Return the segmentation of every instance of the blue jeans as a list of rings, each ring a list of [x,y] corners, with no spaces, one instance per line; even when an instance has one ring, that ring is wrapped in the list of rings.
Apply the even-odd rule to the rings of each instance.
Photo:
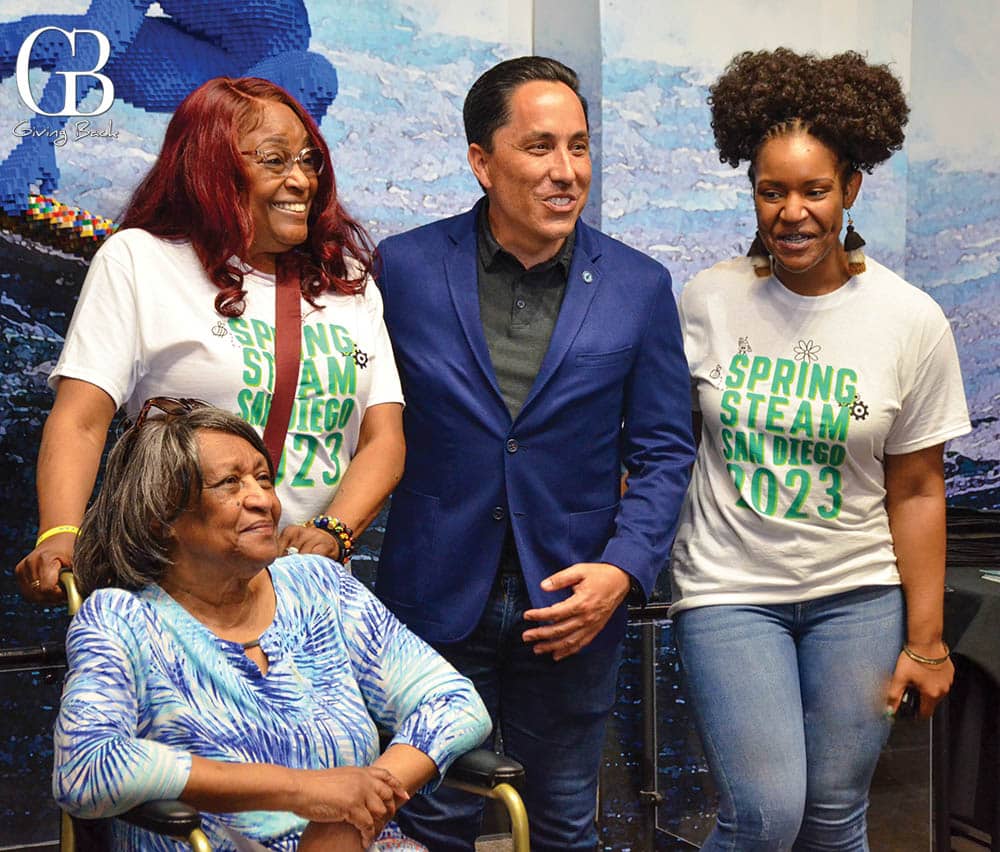
[[[614,702],[621,651],[621,642],[607,649],[589,650],[555,663],[550,655],[536,656],[520,636],[531,625],[522,619],[523,612],[531,607],[522,576],[501,575],[496,582],[482,619],[468,640],[435,648],[474,683],[491,714],[495,733],[500,732],[504,753],[526,766],[523,795],[528,814],[533,852],[580,850],[594,851],[597,841],[595,823],[596,790],[606,721]],[[405,832],[435,852],[465,852],[472,849],[482,821],[483,799],[443,787],[430,796],[415,797],[395,817]]]
[[[687,690],[712,775],[721,794],[717,824],[702,850],[747,852],[824,850],[867,852],[866,817],[869,784],[892,723],[884,718],[887,685],[904,640],[904,605],[900,587],[873,586],[798,604],[706,606],[678,613],[674,630],[683,663]]]

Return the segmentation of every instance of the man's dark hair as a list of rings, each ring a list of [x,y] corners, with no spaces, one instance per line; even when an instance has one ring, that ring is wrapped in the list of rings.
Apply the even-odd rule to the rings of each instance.
[[[493,136],[496,130],[508,122],[510,115],[510,100],[513,93],[520,85],[534,81],[545,81],[562,83],[568,86],[579,98],[586,120],[587,116],[587,102],[579,90],[579,78],[575,71],[557,60],[538,56],[524,56],[499,63],[482,74],[471,87],[463,105],[463,117],[468,144],[479,144],[487,152],[492,152]]]

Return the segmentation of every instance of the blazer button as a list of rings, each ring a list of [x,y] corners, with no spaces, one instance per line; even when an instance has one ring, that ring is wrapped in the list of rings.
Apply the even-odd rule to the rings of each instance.
[[[495,521],[501,521],[505,519],[506,515],[505,509],[501,506],[496,506],[492,511],[492,516]]]
[[[519,446],[517,440],[513,438],[509,438],[506,443],[506,448],[507,452],[512,454],[517,452]]]

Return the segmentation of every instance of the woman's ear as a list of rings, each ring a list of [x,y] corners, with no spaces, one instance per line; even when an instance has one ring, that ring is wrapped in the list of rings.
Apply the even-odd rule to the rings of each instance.
[[[157,519],[150,520],[150,530],[158,541],[166,543],[169,542],[175,538],[172,526]]]
[[[847,180],[844,190],[844,208],[847,209],[851,208],[855,202],[860,190],[863,176],[861,171],[855,171],[850,174]]]

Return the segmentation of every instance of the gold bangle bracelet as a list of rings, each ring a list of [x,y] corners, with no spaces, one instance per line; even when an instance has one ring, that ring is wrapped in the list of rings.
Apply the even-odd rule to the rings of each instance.
[[[903,651],[910,659],[922,664],[936,666],[944,663],[950,658],[950,648],[942,639],[941,643],[945,650],[945,654],[941,657],[935,658],[926,657],[911,650],[908,646],[904,645]]]

